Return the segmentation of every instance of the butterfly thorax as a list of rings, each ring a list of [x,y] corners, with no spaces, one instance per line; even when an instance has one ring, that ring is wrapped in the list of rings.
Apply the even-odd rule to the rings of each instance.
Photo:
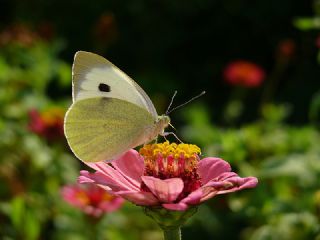
[[[155,139],[160,135],[163,136],[164,132],[164,130],[170,123],[170,118],[166,115],[161,115],[163,116],[158,116],[157,118],[152,126],[146,126],[141,140],[138,145],[144,144],[154,140]]]

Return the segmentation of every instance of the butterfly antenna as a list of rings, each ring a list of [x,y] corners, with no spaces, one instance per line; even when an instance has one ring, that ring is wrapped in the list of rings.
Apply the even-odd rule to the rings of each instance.
[[[177,91],[175,91],[172,97],[169,105],[166,111],[166,114],[164,115],[168,115],[170,108],[172,105],[174,99],[177,93]]]
[[[169,126],[175,130],[176,132],[176,128],[170,123],[169,122]]]
[[[182,104],[175,107],[168,112],[167,110],[166,115],[170,114],[171,112],[187,104],[196,99],[200,97],[206,93],[204,90],[203,92],[202,92],[196,96],[192,98],[186,102]],[[170,105],[171,107],[171,104]]]

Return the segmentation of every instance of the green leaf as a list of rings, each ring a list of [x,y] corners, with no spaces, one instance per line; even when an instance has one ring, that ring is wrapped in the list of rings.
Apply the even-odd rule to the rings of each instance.
[[[305,31],[311,30],[314,29],[320,29],[320,19],[319,17],[315,17],[313,18],[298,18],[293,21],[294,26],[300,30]]]
[[[40,233],[41,227],[39,220],[37,218],[36,214],[30,210],[26,212],[25,217],[24,226],[24,230],[25,236],[24,236],[26,240],[37,240]]]
[[[23,225],[25,213],[25,203],[23,198],[19,196],[18,196],[14,198],[13,199],[11,202],[11,209],[10,216],[12,223],[14,226],[16,228],[21,230],[21,229]]]

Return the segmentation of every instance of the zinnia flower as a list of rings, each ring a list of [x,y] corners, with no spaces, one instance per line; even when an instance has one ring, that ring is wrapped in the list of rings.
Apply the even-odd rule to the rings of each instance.
[[[255,87],[260,86],[263,81],[265,77],[265,73],[263,69],[261,67],[254,63],[242,60],[239,60],[228,64],[224,71],[224,77],[226,81],[227,82],[232,85],[238,85],[246,87]]]
[[[71,205],[76,207],[80,209],[87,214],[94,217],[99,217],[103,215],[101,214],[112,212],[118,209],[123,205],[124,199],[117,196],[112,195],[101,188],[93,184],[86,184],[84,185],[67,185],[62,188],[61,192],[63,199]]]
[[[225,161],[218,158],[208,157],[201,160],[199,156],[200,150],[197,146],[189,144],[178,144],[165,142],[163,143],[146,145],[139,150],[141,151],[130,150],[120,157],[111,163],[100,162],[94,163],[87,163],[90,167],[96,170],[93,174],[87,171],[80,171],[81,175],[79,178],[79,183],[93,183],[102,187],[111,193],[122,197],[132,202],[137,205],[146,206],[161,206],[166,209],[183,211],[192,206],[195,206],[217,195],[238,191],[247,188],[251,188],[255,187],[258,180],[254,177],[241,178],[236,173],[232,172],[229,164]]]
[[[63,125],[64,113],[63,109],[55,107],[47,110],[41,113],[37,110],[33,109],[29,111],[29,129],[33,132],[47,139],[48,140],[52,140],[61,138],[64,136],[63,129]]]

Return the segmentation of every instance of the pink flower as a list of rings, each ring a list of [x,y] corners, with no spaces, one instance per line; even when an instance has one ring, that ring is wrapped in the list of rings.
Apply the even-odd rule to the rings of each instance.
[[[130,150],[110,164],[105,162],[87,163],[91,168],[97,170],[93,173],[86,171],[80,171],[79,183],[93,183],[102,187],[111,193],[122,197],[138,205],[145,206],[161,206],[170,210],[185,210],[190,206],[197,205],[217,195],[238,191],[247,188],[254,188],[257,184],[257,178],[253,177],[241,178],[236,173],[232,172],[229,164],[222,159],[210,157],[200,160],[199,156],[200,150],[197,146],[189,144],[170,144],[167,142],[160,144],[146,145],[140,149],[140,154],[134,150]]]
[[[54,108],[47,109],[46,111],[40,113],[38,110],[33,109],[29,111],[29,126],[28,126],[31,131],[47,139],[48,140],[53,140],[61,138],[64,136],[63,129],[64,110],[60,108],[56,107],[52,107]]]
[[[65,201],[74,206],[80,209],[87,214],[96,217],[100,217],[104,213],[108,213],[119,209],[122,205],[125,200],[117,196],[112,195],[108,193],[103,189],[93,184],[86,184],[84,185],[72,185],[64,186],[61,191],[62,196]]]
[[[263,69],[259,66],[255,64],[248,61],[242,60],[238,60],[240,61],[235,61],[227,65],[227,66],[224,71],[224,77],[226,81],[227,82],[232,85],[238,85],[246,87],[256,87],[260,86],[263,81],[265,77],[265,73]]]

